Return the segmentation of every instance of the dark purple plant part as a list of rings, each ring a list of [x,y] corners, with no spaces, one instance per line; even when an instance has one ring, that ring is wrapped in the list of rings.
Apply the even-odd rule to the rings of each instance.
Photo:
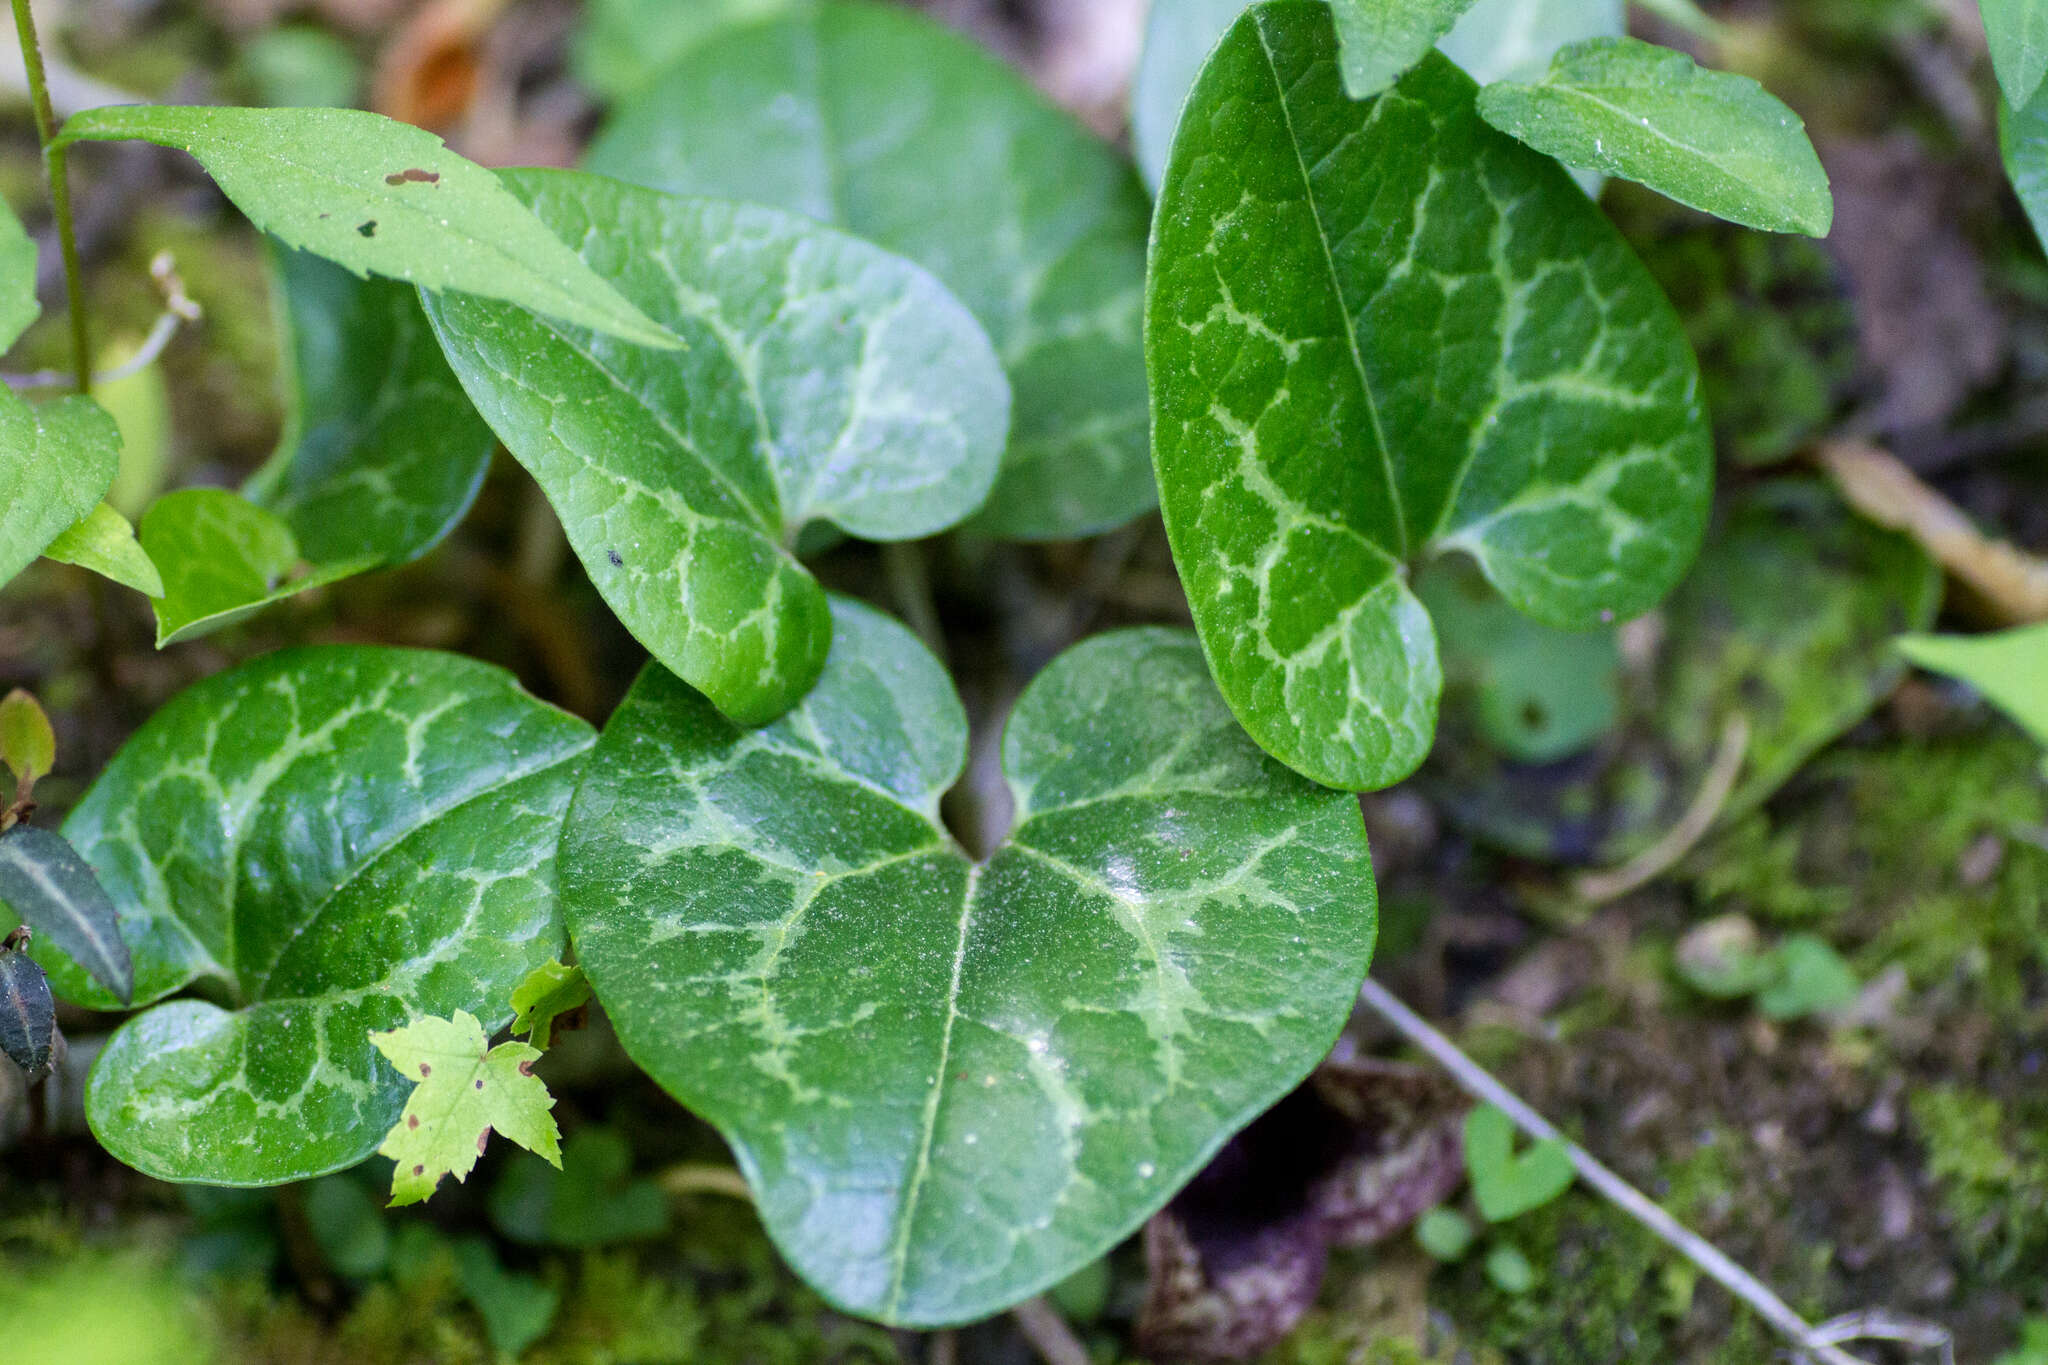
[[[1137,1330],[1138,1349],[1153,1359],[1199,1362],[1237,1361],[1264,1351],[1286,1335],[1315,1301],[1332,1247],[1363,1247],[1397,1233],[1453,1192],[1464,1178],[1460,1126],[1467,1103],[1456,1086],[1433,1071],[1368,1058],[1327,1062],[1302,1086],[1228,1144],[1194,1181],[1146,1226],[1144,1239],[1150,1285]]]

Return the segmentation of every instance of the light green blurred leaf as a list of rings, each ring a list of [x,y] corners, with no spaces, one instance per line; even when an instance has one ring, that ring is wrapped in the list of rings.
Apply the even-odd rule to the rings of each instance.
[[[163,596],[165,589],[160,572],[138,541],[133,525],[109,504],[102,502],[78,523],[59,536],[44,552],[49,558],[89,569],[154,599]]]
[[[1901,637],[1897,645],[1905,657],[1918,667],[1960,679],[1973,687],[2041,743],[2048,746],[2048,625],[2036,625],[1978,637],[1915,635]]]
[[[571,65],[576,76],[594,91],[609,100],[620,100],[639,92],[692,47],[724,28],[789,11],[804,0],[590,0],[584,7],[584,19],[571,44]]]
[[[1380,93],[1420,62],[1453,27],[1474,0],[1331,0],[1331,9],[1340,44],[1340,62],[1346,91],[1355,99],[1365,99]]]
[[[2016,111],[2024,108],[2033,100],[2048,73],[2048,0],[1980,0],[1981,12],[1994,70],[2009,107]]]
[[[0,352],[7,351],[40,316],[41,308],[37,295],[38,254],[35,244],[10,206],[0,201]]]
[[[1591,40],[1561,50],[1541,81],[1493,83],[1480,93],[1478,110],[1494,126],[1570,166],[1634,180],[1689,206],[1754,228],[1824,237],[1832,225],[1833,207],[1828,178],[1798,116],[1749,77],[1701,68],[1687,55],[1629,38]]]
[[[67,530],[93,512],[114,479],[120,456],[120,432],[101,406],[86,398],[69,397],[33,406],[0,385],[0,450],[8,454],[0,463],[0,586],[8,582]]]

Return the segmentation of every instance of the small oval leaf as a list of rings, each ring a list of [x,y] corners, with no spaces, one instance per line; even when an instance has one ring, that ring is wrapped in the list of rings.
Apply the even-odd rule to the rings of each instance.
[[[623,108],[589,153],[589,169],[660,189],[775,205],[843,228],[928,268],[970,308],[992,338],[1015,393],[1015,422],[999,481],[975,527],[988,534],[1021,539],[1072,539],[1123,524],[1157,502],[1146,452],[1141,316],[1147,204],[1129,164],[992,55],[933,21],[899,6],[830,0],[702,41]]]
[[[49,718],[37,700],[25,690],[16,688],[0,699],[0,760],[13,774],[18,784],[31,786],[54,769],[56,750],[55,734]]]
[[[647,669],[607,728],[571,811],[561,856],[565,906],[581,962],[628,1051],[658,1082],[729,1137],[769,1230],[802,1275],[845,1310],[924,1326],[981,1318],[1042,1290],[1110,1249],[1153,1212],[1237,1130],[1292,1087],[1324,1055],[1350,1010],[1374,941],[1375,889],[1356,800],[1304,782],[1261,755],[1228,714],[1185,632],[1138,629],[1095,638],[1056,660],[1023,694],[1002,744],[1019,824],[987,863],[970,864],[938,822],[937,800],[964,764],[966,723],[943,670],[906,629],[869,609],[837,599],[834,642],[821,684],[789,717],[756,731],[739,731],[664,670]]]
[[[1225,38],[1196,83],[1161,194],[1152,258],[1147,343],[1153,389],[1154,439],[1165,524],[1211,666],[1233,711],[1266,749],[1312,779],[1349,789],[1384,786],[1412,772],[1429,748],[1442,677],[1431,622],[1406,581],[1412,561],[1453,549],[1470,555],[1514,607],[1548,624],[1577,628],[1641,613],[1674,585],[1699,544],[1707,518],[1713,461],[1695,362],[1671,306],[1616,232],[1557,165],[1488,128],[1474,110],[1474,82],[1436,54],[1372,102],[1349,101],[1338,80],[1336,39],[1326,5],[1289,0],[1252,9]]]
[[[1494,127],[1571,166],[1636,181],[1691,207],[1757,229],[1826,237],[1832,224],[1833,206],[1827,175],[1798,115],[1749,77],[1702,68],[1687,55],[1631,38],[1591,40],[1562,50],[1539,82],[1492,84],[1479,94],[1479,112]]]
[[[315,647],[272,654],[191,687],[167,704],[119,751],[64,826],[111,893],[135,961],[137,1003],[148,1004],[197,983],[222,1004],[180,999],[148,1009],[116,1031],[90,1076],[86,1115],[102,1143],[120,1159],[160,1179],[246,1186],[305,1179],[356,1163],[373,1151],[402,1110],[407,1085],[378,1058],[368,1032],[467,1009],[493,1029],[510,1020],[509,993],[529,972],[561,951],[552,865],[574,773],[593,737],[587,725],[527,696],[503,670],[446,654],[364,647]],[[106,1009],[111,998],[60,954],[46,961],[63,998]]]
[[[55,948],[92,974],[123,1006],[132,1000],[134,977],[130,951],[121,934],[115,907],[94,872],[67,840],[54,832],[19,824],[0,836],[0,900],[36,933],[39,954]]]
[[[43,969],[25,952],[0,947],[0,1049],[21,1069],[30,1085],[46,1077],[51,1067],[56,1034],[53,997]]]
[[[622,298],[507,193],[495,174],[452,152],[433,133],[361,110],[132,105],[86,110],[67,119],[56,142],[140,140],[190,153],[229,198],[259,229],[356,272],[404,280],[429,290],[455,290],[501,300],[654,348],[673,349],[677,341]]]
[[[471,298],[431,298],[427,308],[457,373],[486,419],[547,493],[594,585],[654,656],[743,723],[761,723],[785,712],[815,681],[831,631],[824,594],[790,549],[808,523],[824,520],[867,539],[902,540],[930,535],[965,518],[987,497],[1007,432],[1008,387],[987,338],[965,309],[922,269],[843,234],[771,208],[684,199],[582,173],[525,171],[507,178],[547,225],[584,245],[594,269],[690,343],[683,355],[658,355],[563,329],[521,311]]]

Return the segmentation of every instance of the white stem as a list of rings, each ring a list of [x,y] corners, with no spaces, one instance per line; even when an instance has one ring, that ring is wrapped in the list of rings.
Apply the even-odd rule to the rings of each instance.
[[[186,295],[170,253],[161,251],[151,264],[151,273],[166,297],[165,311],[158,316],[141,346],[129,360],[112,370],[99,372],[92,377],[95,386],[114,383],[137,374],[159,359],[185,322],[196,322],[203,316],[201,308]],[[0,376],[9,388],[32,389],[67,386],[74,382],[74,376],[67,372],[46,370],[24,375]]]
[[[1366,979],[1360,997],[1411,1042],[1442,1065],[1474,1096],[1501,1109],[1530,1137],[1560,1142],[1578,1173],[1592,1187],[1685,1256],[1710,1277],[1747,1304],[1805,1352],[1826,1365],[1866,1365],[1812,1327],[1768,1287],[1704,1239],[1684,1227],[1660,1207],[1563,1134],[1418,1015],[1373,980]]]

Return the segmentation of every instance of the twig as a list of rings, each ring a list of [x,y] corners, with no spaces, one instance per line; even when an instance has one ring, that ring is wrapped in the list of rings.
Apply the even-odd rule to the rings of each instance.
[[[157,361],[185,323],[198,321],[204,316],[201,307],[187,296],[170,252],[164,250],[153,259],[150,269],[165,297],[165,308],[155,321],[140,348],[127,361],[111,370],[95,373],[93,383],[99,385],[113,384],[133,376]],[[0,376],[9,387],[18,390],[60,386],[74,382],[72,376],[60,371],[45,370],[29,374]]]
[[[683,1163],[669,1168],[661,1173],[658,1179],[662,1189],[672,1197],[701,1193],[717,1194],[751,1204],[754,1200],[751,1188],[737,1170],[730,1167],[709,1163]]]
[[[1956,1365],[1953,1334],[1938,1325],[1901,1317],[1877,1309],[1845,1314],[1821,1324],[1814,1330],[1817,1337],[1835,1343],[1863,1340],[1892,1341],[1936,1352],[1941,1365]]]
[[[1092,1365],[1089,1352],[1057,1310],[1044,1297],[1036,1297],[1017,1305],[1011,1312],[1020,1332],[1047,1365]]]
[[[1594,906],[1621,897],[1656,879],[1678,862],[1706,835],[1731,795],[1746,757],[1750,734],[1746,719],[1740,713],[1731,716],[1724,726],[1712,763],[1698,793],[1679,821],[1653,845],[1619,868],[1583,874],[1572,883],[1576,895]]]
[[[52,201],[53,212],[64,268],[77,392],[89,394],[93,380],[81,266],[70,199],[65,150],[55,144],[55,121],[40,45],[29,0],[12,0],[35,122],[43,152]]]
[[[1406,1039],[1442,1065],[1474,1096],[1501,1109],[1526,1133],[1538,1140],[1560,1142],[1581,1178],[1758,1313],[1804,1352],[1825,1365],[1867,1365],[1810,1325],[1768,1287],[1704,1239],[1684,1227],[1659,1206],[1571,1140],[1378,983],[1368,978],[1361,989],[1361,1000],[1393,1025]]]

